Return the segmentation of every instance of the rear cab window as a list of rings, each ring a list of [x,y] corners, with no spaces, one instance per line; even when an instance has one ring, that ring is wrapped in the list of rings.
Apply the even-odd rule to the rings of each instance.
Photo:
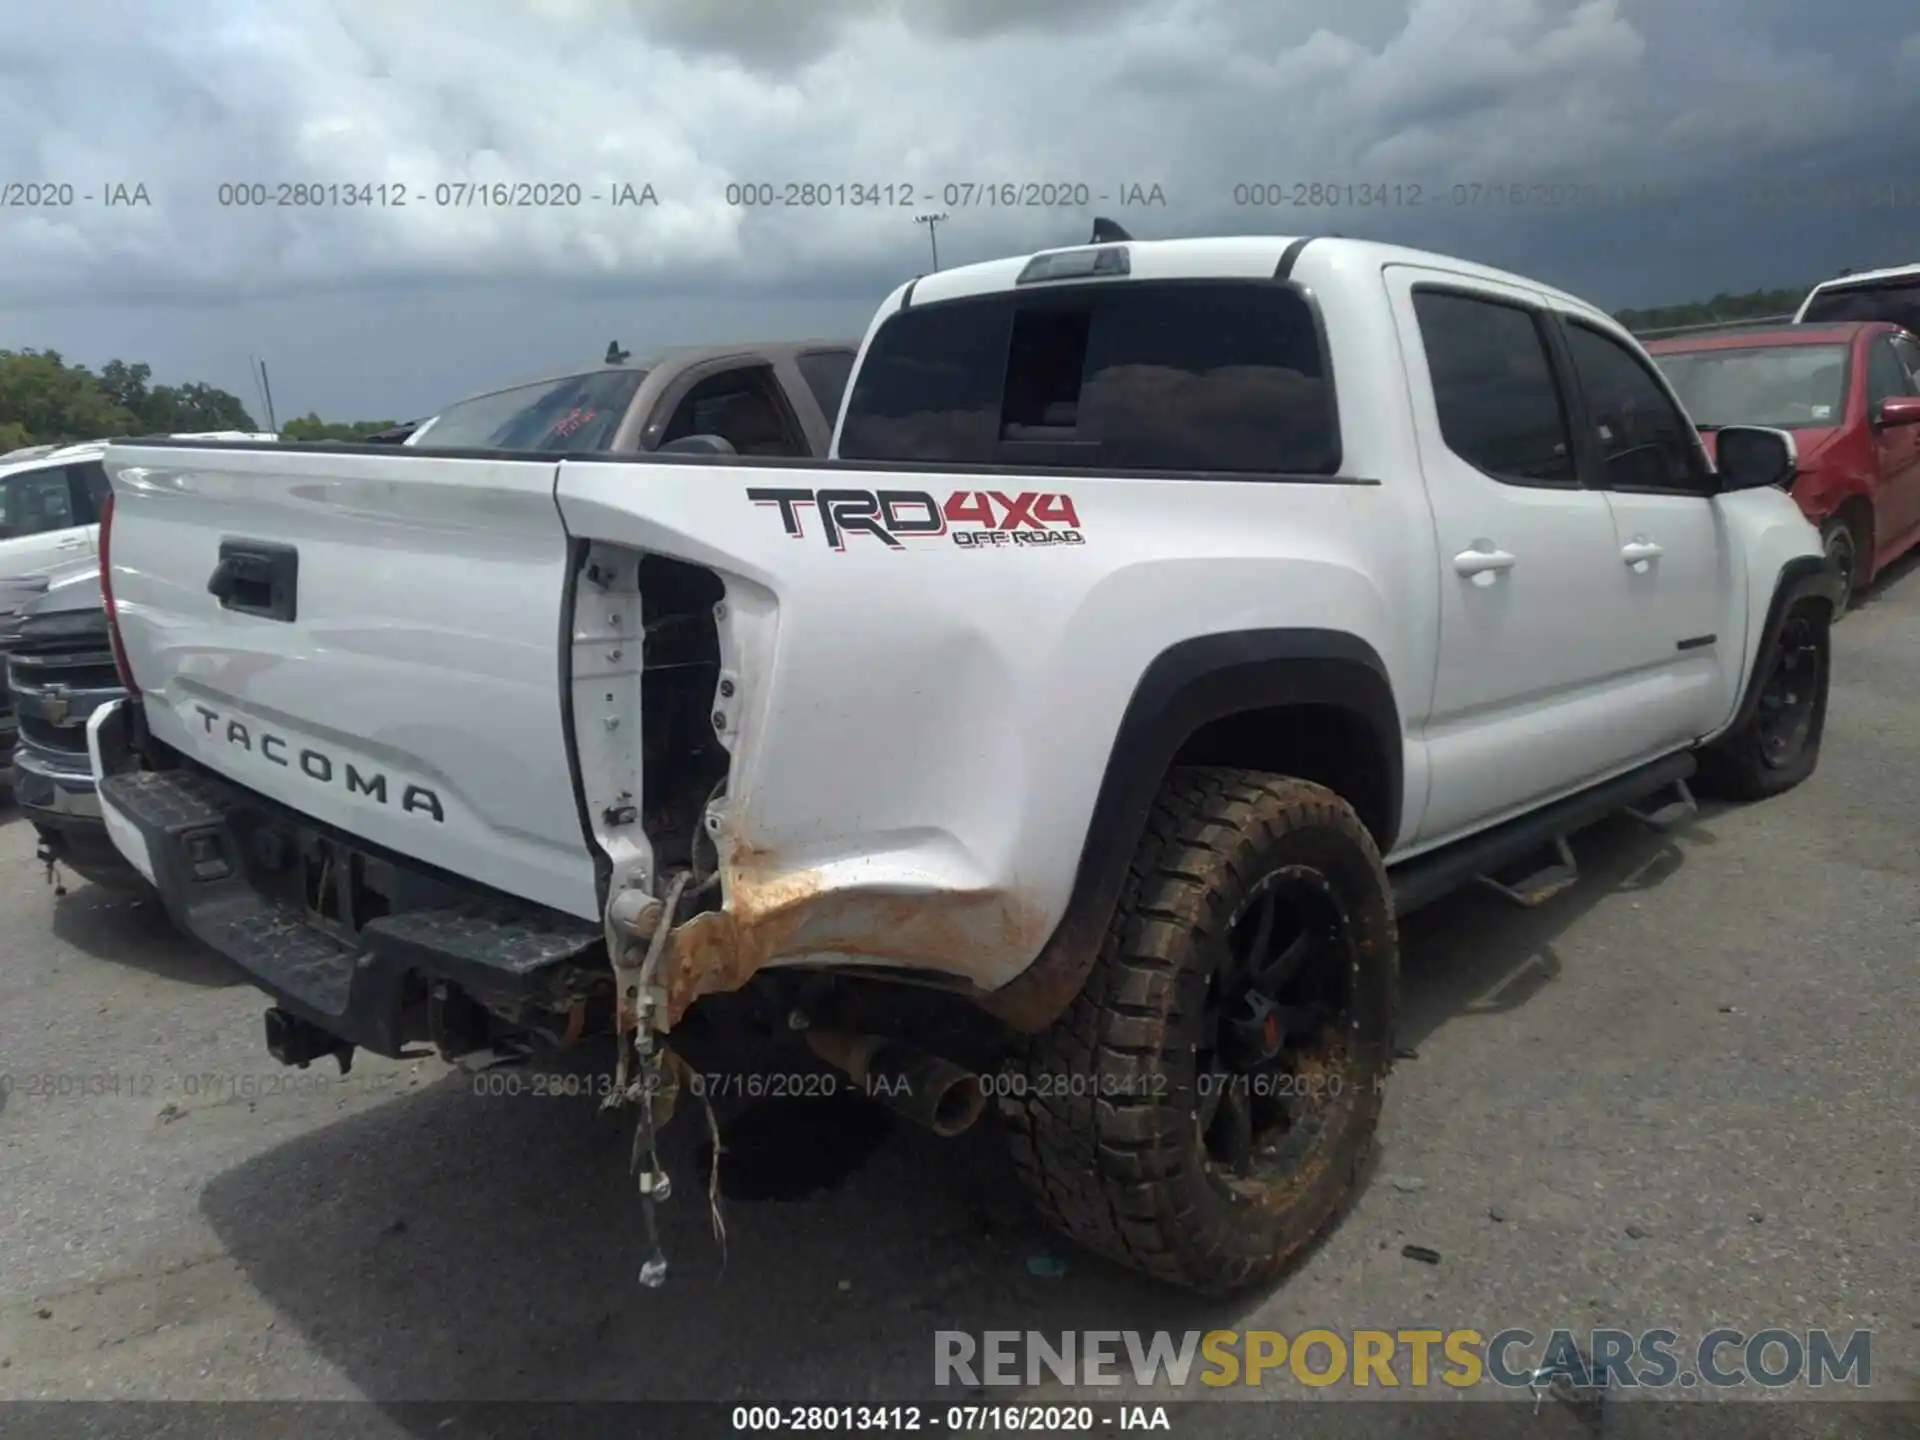
[[[602,369],[498,391],[459,402],[445,410],[422,431],[419,441],[424,448],[499,449],[550,453],[606,451],[647,373],[643,370]]]
[[[1281,281],[1247,279],[1085,282],[916,305],[893,314],[878,329],[854,378],[838,440],[841,459],[885,462],[933,462],[1126,472],[1332,475],[1342,459],[1333,384],[1318,319],[1303,294]]]

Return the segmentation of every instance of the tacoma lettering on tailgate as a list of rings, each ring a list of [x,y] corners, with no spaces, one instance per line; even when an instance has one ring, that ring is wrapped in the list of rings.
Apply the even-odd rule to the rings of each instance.
[[[865,535],[895,551],[906,548],[905,540],[948,537],[960,548],[1027,547],[1085,543],[1073,498],[1063,493],[1044,492],[954,491],[942,504],[931,492],[903,490],[748,488],[747,497],[756,505],[778,507],[786,535],[797,540],[805,535],[801,507],[810,506],[816,511],[825,543],[836,552],[844,552],[849,535]]]
[[[445,823],[445,811],[435,791],[414,783],[390,787],[389,776],[375,769],[364,773],[351,762],[337,762],[325,752],[303,745],[295,751],[286,738],[263,729],[251,729],[241,720],[224,716],[209,707],[195,704],[194,710],[202,719],[207,734],[224,738],[228,743],[277,765],[297,769],[310,779],[323,784],[341,783],[350,795],[362,796],[384,805],[390,803],[390,789],[400,788],[399,808],[406,812],[423,814],[440,823]]]

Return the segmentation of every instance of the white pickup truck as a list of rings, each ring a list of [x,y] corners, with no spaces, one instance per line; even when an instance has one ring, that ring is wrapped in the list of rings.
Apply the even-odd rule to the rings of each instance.
[[[1534,903],[1574,878],[1568,835],[1620,808],[1669,824],[1692,810],[1688,780],[1748,799],[1787,789],[1815,767],[1825,712],[1834,575],[1791,497],[1792,437],[1727,426],[1712,463],[1660,374],[1617,323],[1570,295],[1474,264],[1352,240],[1254,237],[1089,245],[928,274],[887,297],[864,339],[826,461],[712,454],[567,455],[382,448],[169,444],[114,446],[105,550],[114,632],[132,699],[94,717],[90,744],[115,842],[156,882],[177,922],[243,967],[270,996],[269,1046],[289,1064],[423,1042],[496,1058],[618,1031],[621,1094],[672,1095],[684,1058],[725,1029],[796,1047],[945,1133],[972,1122],[989,1094],[1040,1209],[1085,1244],[1168,1281],[1221,1295],[1267,1282],[1337,1214],[1370,1143],[1393,1050],[1398,914],[1476,877]]]

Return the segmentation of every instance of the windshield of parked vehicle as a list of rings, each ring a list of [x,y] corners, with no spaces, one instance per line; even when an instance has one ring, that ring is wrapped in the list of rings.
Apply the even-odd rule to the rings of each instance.
[[[459,402],[442,412],[416,442],[425,448],[473,448],[520,450],[541,452],[598,451],[607,449],[645,375],[645,370],[605,369],[508,389]]]
[[[1755,425],[1792,429],[1839,425],[1844,415],[1846,346],[1821,344],[1710,350],[1660,354],[1653,357],[1674,388],[1695,424],[1700,426]]]
[[[1883,320],[1896,323],[1920,334],[1920,282],[1910,278],[1899,282],[1850,286],[1820,291],[1810,300],[1800,322],[1809,324]]]

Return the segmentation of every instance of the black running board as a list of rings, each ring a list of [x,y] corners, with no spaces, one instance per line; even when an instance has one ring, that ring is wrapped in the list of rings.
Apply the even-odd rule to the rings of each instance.
[[[1631,808],[1653,794],[1683,782],[1695,773],[1698,761],[1690,751],[1662,759],[1435,851],[1407,860],[1388,871],[1397,914],[1406,914],[1542,848],[1553,847],[1566,836],[1611,815]]]

